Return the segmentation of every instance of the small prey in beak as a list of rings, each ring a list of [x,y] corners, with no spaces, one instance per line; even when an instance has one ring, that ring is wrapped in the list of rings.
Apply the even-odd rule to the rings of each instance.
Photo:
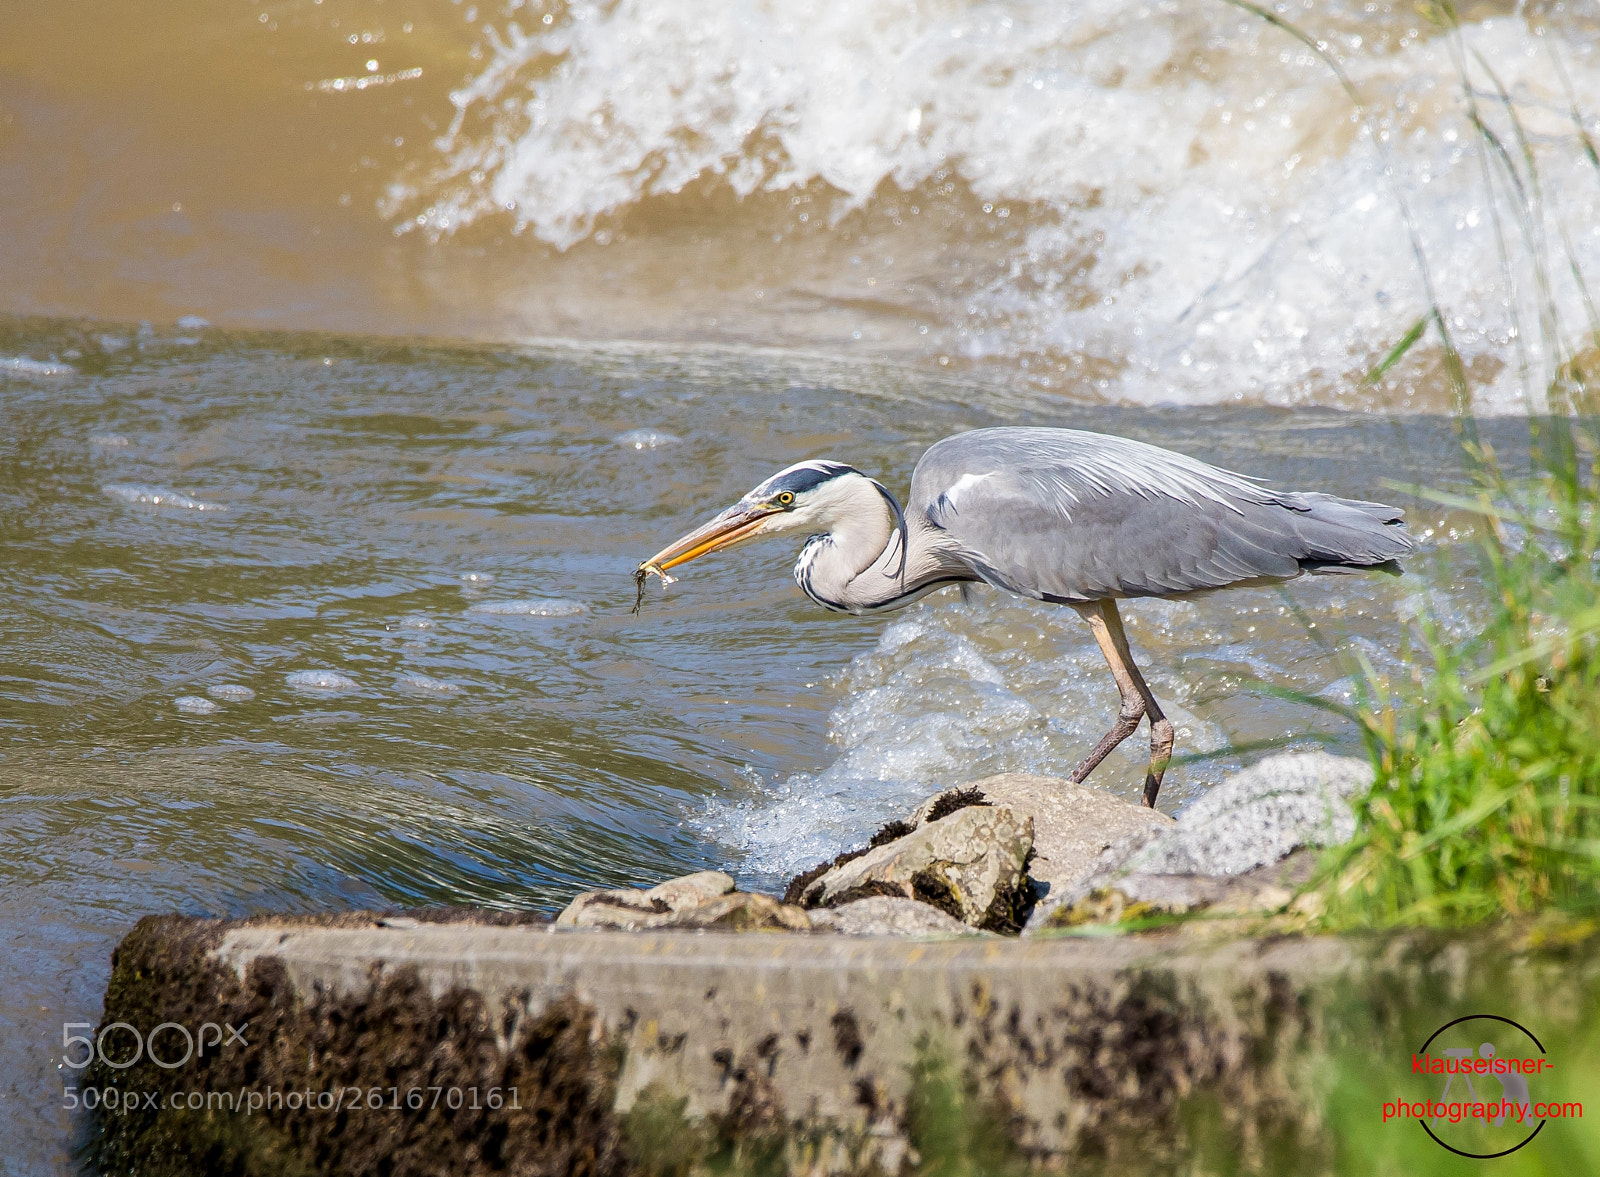
[[[667,574],[653,562],[648,561],[638,566],[633,575],[636,586],[636,600],[631,613],[636,616],[641,612],[647,578],[652,574],[660,578],[664,586],[675,582],[676,578]]]
[[[772,503],[742,501],[720,513],[705,524],[677,540],[648,560],[640,564],[633,574],[636,586],[636,600],[633,612],[636,616],[641,609],[647,578],[652,575],[659,577],[665,585],[677,579],[666,574],[668,570],[716,550],[734,545],[758,534],[770,516],[782,512],[783,506]]]

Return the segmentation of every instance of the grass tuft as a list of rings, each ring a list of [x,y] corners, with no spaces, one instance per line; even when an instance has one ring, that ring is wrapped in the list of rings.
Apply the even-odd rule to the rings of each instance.
[[[1600,471],[1595,434],[1567,418],[1550,418],[1535,428],[1535,474],[1529,484],[1513,488],[1497,478],[1491,454],[1482,453],[1478,569],[1493,606],[1481,636],[1464,642],[1424,613],[1419,625],[1431,668],[1398,687],[1368,678],[1371,704],[1360,712],[1377,772],[1374,789],[1358,806],[1357,839],[1331,856],[1319,888],[1325,926],[1461,925],[1552,908],[1581,912],[1600,906],[1600,567]]]

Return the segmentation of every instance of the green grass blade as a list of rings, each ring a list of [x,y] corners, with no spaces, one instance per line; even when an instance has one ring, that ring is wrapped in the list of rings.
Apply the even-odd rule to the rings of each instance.
[[[1432,316],[1425,314],[1417,319],[1395,346],[1373,367],[1363,377],[1362,383],[1368,385],[1374,384],[1397,363],[1422,336]]]
[[[1408,846],[1400,855],[1400,861],[1404,862],[1412,860],[1434,845],[1478,823],[1505,804],[1522,786],[1506,787],[1487,794],[1451,819],[1437,826]]]

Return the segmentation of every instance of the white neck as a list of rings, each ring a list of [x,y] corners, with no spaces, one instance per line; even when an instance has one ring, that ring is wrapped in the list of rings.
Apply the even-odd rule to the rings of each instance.
[[[908,519],[905,550],[895,512],[878,487],[864,475],[852,474],[831,481],[814,509],[809,503],[800,527],[812,522],[818,529],[809,539],[794,568],[795,580],[812,599],[832,610],[860,614],[900,608],[954,578],[948,573],[967,571],[963,565],[941,560],[934,530],[920,518]]]

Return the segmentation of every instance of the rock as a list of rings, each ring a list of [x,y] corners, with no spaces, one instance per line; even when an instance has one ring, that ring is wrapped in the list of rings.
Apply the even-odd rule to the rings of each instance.
[[[1274,755],[1229,778],[1189,806],[1175,825],[1135,849],[1121,864],[1122,870],[1153,874],[1237,875],[1278,861],[1300,846],[1335,846],[1352,838],[1356,823],[1348,799],[1370,787],[1375,773],[1367,761],[1319,752]]]
[[[872,896],[829,909],[817,909],[808,913],[814,928],[858,936],[881,935],[906,936],[981,936],[990,934],[975,929],[928,904],[917,900],[887,896]]]
[[[692,929],[731,931],[758,931],[769,930],[810,931],[812,924],[805,911],[766,895],[734,891],[735,881],[723,872],[704,871],[664,882],[650,889],[620,889],[586,892],[577,896],[555,920],[557,928]]]
[[[760,931],[811,931],[813,924],[806,911],[763,894],[732,892],[686,910],[666,916],[652,926],[658,928],[696,929],[743,932]]]
[[[734,880],[722,871],[703,871],[670,880],[649,889],[619,889],[584,892],[575,897],[555,920],[557,927],[609,927],[640,928],[661,926],[675,913],[695,908],[735,890]]]
[[[1105,885],[1074,889],[1063,903],[1048,909],[1040,919],[1029,921],[1028,932],[1116,922],[1160,915],[1180,915],[1203,911],[1216,916],[1244,916],[1281,912],[1293,900],[1295,890],[1309,878],[1317,860],[1314,850],[1300,849],[1281,862],[1261,867],[1237,876],[1128,873]]]
[[[1019,916],[1032,897],[1038,901],[1026,925],[1031,930],[1118,917],[1124,910],[1174,914],[1205,909],[1221,912],[1277,910],[1291,901],[1295,884],[1260,876],[1220,883],[1272,865],[1300,846],[1328,846],[1348,839],[1355,829],[1348,798],[1371,784],[1372,770],[1367,762],[1317,752],[1274,756],[1232,777],[1190,806],[1180,820],[1060,778],[1017,773],[997,775],[933,795],[904,821],[889,823],[865,852],[851,852],[794,879],[786,898],[808,908],[835,907],[871,896],[919,899],[970,925],[999,930],[1015,924],[998,914],[1006,904]],[[1005,855],[981,866],[973,846],[1020,822],[1027,824],[1033,854],[1021,878],[1002,865]],[[1009,887],[1030,887],[1031,895]]]
[[[807,886],[801,898],[806,907],[833,907],[873,895],[919,899],[972,926],[996,929],[1015,926],[1029,898],[1024,868],[1033,842],[1032,820],[1002,806],[974,805],[928,823],[905,836],[875,848],[821,875]]]
[[[941,791],[928,798],[916,808],[906,821],[889,823],[880,831],[880,835],[891,833],[898,837],[967,807],[993,804],[977,785],[969,783],[952,787]]]
[[[1281,879],[1268,885],[1273,889],[1257,893],[1250,882],[1301,847],[1326,847],[1350,840],[1356,827],[1349,800],[1371,786],[1374,771],[1367,761],[1319,752],[1282,754],[1268,758],[1225,780],[1191,805],[1172,826],[1130,833],[1103,853],[1089,874],[1036,906],[1024,931],[1060,925],[1056,912],[1059,907],[1078,908],[1094,893],[1117,891],[1127,903],[1155,903],[1164,912],[1216,909],[1270,910],[1284,884]],[[1226,879],[1250,875],[1235,888],[1171,883],[1173,876]],[[1303,877],[1288,883],[1290,890],[1304,881]]]
[[[801,904],[809,893],[813,898],[808,905],[814,907],[817,893],[813,885],[826,874],[879,847],[898,840],[914,832],[921,825],[936,820],[967,806],[988,804],[974,788],[953,788],[936,794],[915,811],[911,820],[894,819],[888,822],[872,835],[866,846],[840,853],[830,861],[819,863],[791,878],[785,887],[784,902]],[[891,890],[890,894],[899,894],[898,890]]]
[[[977,789],[989,804],[1003,806],[1032,819],[1034,855],[1027,868],[1037,896],[1060,895],[1094,870],[1099,856],[1128,835],[1172,826],[1174,819],[1152,808],[1128,803],[1100,789],[1083,786],[1061,778],[1021,773],[1008,773],[982,779],[962,788]],[[958,790],[946,790],[925,802],[912,817],[912,824],[922,825],[922,815]]]
[[[698,907],[735,890],[734,880],[724,872],[707,870],[668,880],[644,892],[651,900],[664,902],[673,912]]]

